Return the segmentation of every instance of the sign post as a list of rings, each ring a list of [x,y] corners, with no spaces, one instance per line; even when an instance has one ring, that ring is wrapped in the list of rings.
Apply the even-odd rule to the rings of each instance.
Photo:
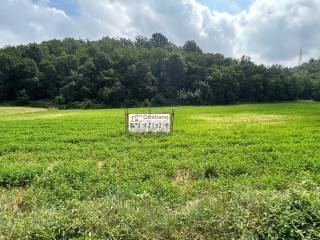
[[[145,132],[161,133],[159,132],[169,133],[173,131],[174,114],[173,110],[172,113],[151,113],[151,111],[148,112],[150,113],[131,113],[129,114],[128,110],[125,110],[125,118],[126,124],[125,126],[128,131],[134,133],[147,133]]]

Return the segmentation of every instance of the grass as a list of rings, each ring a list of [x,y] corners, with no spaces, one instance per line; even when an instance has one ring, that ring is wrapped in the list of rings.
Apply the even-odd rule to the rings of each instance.
[[[294,102],[294,103],[204,107],[176,107],[175,131],[171,134],[130,134],[124,131],[124,110],[55,110],[0,107],[0,239],[289,239],[320,239],[320,103],[310,102]],[[172,111],[170,108],[154,108],[154,112]],[[143,109],[130,109],[130,113],[148,111]]]

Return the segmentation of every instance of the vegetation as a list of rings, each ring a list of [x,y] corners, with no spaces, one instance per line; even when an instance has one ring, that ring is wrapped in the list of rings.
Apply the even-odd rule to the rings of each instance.
[[[212,107],[176,107],[175,131],[171,134],[130,134],[124,131],[124,111],[120,109],[106,110],[51,110],[32,108],[0,107],[0,239],[289,239],[320,239],[320,171],[319,124],[320,102],[296,102],[279,104],[260,104]],[[170,108],[154,108],[156,112],[170,111]],[[130,109],[130,112],[143,112],[147,109]]]
[[[320,100],[320,61],[311,59],[309,63],[299,68],[290,69],[277,65],[269,67],[254,64],[247,56],[237,59],[226,58],[220,54],[204,53],[194,41],[187,41],[183,47],[177,47],[161,34],[156,32],[151,39],[139,36],[136,40],[104,38],[98,41],[87,41],[71,39],[53,40],[37,44],[13,47],[7,47],[0,49],[0,102],[15,102],[21,105],[26,105],[36,101],[41,101],[42,105],[56,105],[62,108],[95,108],[108,106],[113,107],[125,106],[168,105],[176,104],[185,105],[229,104],[236,103],[286,101],[300,99],[311,99]]]

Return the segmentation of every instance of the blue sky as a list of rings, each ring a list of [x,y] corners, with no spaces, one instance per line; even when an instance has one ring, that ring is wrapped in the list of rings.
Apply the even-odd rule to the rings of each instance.
[[[63,10],[67,15],[69,15],[73,16],[78,14],[79,10],[77,2],[77,0],[32,0],[33,2],[38,3],[44,1],[44,2],[48,2],[49,6],[52,7]]]
[[[198,0],[198,2],[199,2],[206,5],[211,9],[224,12],[235,13],[237,12],[248,8],[253,0]],[[58,9],[60,9],[67,13],[69,15],[77,15],[79,11],[78,7],[77,0],[33,0],[33,2],[40,3],[38,2],[44,1],[48,2],[49,6],[54,7]]]
[[[253,0],[197,0],[201,3],[206,5],[212,9],[225,12],[233,13],[238,11],[241,10],[247,9],[250,5]]]

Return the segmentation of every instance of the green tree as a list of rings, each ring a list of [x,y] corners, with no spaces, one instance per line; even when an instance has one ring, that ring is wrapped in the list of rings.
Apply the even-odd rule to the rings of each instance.
[[[29,94],[29,98],[32,99],[37,99],[38,97],[38,91],[39,84],[38,73],[39,73],[37,65],[35,61],[31,59],[27,58],[24,58],[18,62],[14,69],[10,79],[10,83],[11,87],[15,88],[15,93],[16,97],[18,97],[18,93],[23,90],[24,90]]]
[[[161,89],[169,99],[175,99],[177,95],[178,90],[183,88],[187,80],[186,75],[186,65],[182,57],[182,56],[179,55],[175,53],[173,54],[172,54],[165,60],[164,65],[163,81],[161,83]]]
[[[13,69],[14,71],[14,60],[10,55],[6,54],[1,54],[0,52],[0,101],[11,100],[13,99],[14,94],[15,90],[15,86],[13,82],[11,81],[12,73]]]
[[[44,53],[40,46],[34,43],[29,45],[25,48],[25,51],[23,55],[26,58],[32,59],[33,60],[38,64],[42,61],[44,57]]]
[[[185,52],[192,53],[200,53],[198,54],[202,53],[202,51],[200,47],[199,47],[195,41],[191,40],[188,41],[184,44],[183,49]]]
[[[39,90],[43,93],[41,94],[42,98],[53,98],[58,94],[59,90],[59,86],[57,80],[56,82],[57,75],[57,71],[54,65],[49,61],[45,61],[40,64],[40,75],[39,79],[40,83],[40,88]]]
[[[29,103],[30,99],[29,95],[28,95],[26,90],[24,89],[20,91],[19,91],[17,95],[17,103],[23,105],[27,105]]]
[[[230,104],[240,102],[288,101],[298,99],[318,99],[319,94],[318,81],[320,77],[320,59],[312,59],[306,63],[294,68],[287,68],[280,65],[276,65],[269,67],[255,64],[249,57],[244,56],[239,59],[226,58],[221,54],[204,53],[195,41],[187,41],[182,48],[172,44],[162,33],[154,33],[150,39],[139,35],[135,41],[122,38],[118,39],[106,37],[96,41],[82,40],[70,38],[62,40],[52,40],[37,44],[4,47],[0,49],[0,101],[14,101],[18,98],[33,100],[48,100],[53,102],[62,97],[63,106],[83,106],[90,107],[92,102],[96,101],[113,106],[140,106],[144,103],[150,102],[154,105],[183,104]],[[81,100],[84,104],[78,103]]]
[[[168,40],[163,34],[159,33],[155,33],[152,35],[151,42],[152,42],[154,47],[164,48],[165,46],[169,44],[169,41]]]

